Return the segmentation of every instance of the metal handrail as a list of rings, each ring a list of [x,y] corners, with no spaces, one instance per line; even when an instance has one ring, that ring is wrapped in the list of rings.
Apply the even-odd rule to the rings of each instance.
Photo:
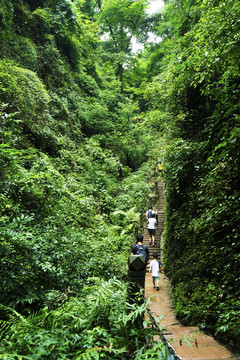
[[[163,332],[162,334],[163,329],[161,329],[154,316],[152,312],[148,307],[147,310],[152,323],[156,329],[159,333],[159,335],[162,341],[167,348],[171,356],[172,354],[173,358],[173,359],[177,360],[181,360],[181,358],[176,354],[174,350],[170,345],[164,336]]]

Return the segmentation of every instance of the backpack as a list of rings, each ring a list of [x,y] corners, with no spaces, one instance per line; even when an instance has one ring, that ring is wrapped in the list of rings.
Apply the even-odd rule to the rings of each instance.
[[[161,262],[158,260],[157,259],[159,267],[159,271],[163,270],[162,269]]]
[[[136,245],[137,249],[136,255],[140,255],[144,256],[144,261],[146,262],[147,255],[145,251],[145,245],[141,244],[142,245],[138,244]]]
[[[152,215],[152,210],[148,210],[147,216],[149,219]]]

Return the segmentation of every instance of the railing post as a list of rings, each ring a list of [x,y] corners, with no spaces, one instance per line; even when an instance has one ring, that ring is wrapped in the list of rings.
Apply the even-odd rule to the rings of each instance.
[[[139,293],[142,288],[143,290],[142,299],[141,304],[144,300],[145,276],[146,268],[145,260],[143,255],[130,255],[128,259],[128,279],[130,283],[129,292],[129,298],[134,302],[139,301]]]

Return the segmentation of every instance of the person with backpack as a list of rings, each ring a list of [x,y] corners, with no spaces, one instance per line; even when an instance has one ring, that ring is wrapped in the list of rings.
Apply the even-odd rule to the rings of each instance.
[[[161,263],[158,259],[158,254],[155,252],[153,255],[153,260],[151,260],[150,265],[149,272],[152,272],[152,275],[153,287],[157,289],[155,290],[159,290],[159,286],[160,274],[159,274],[162,268]]]
[[[157,226],[158,224],[158,217],[157,210],[154,211],[152,208],[152,206],[149,206],[149,207],[146,213],[146,220],[148,221],[149,218],[153,216],[151,215],[155,213],[155,217],[157,221],[156,224]]]
[[[149,206],[147,211],[146,214],[146,220],[147,220],[152,216],[152,212],[153,212],[152,206]]]
[[[130,253],[130,255],[142,255],[144,256],[145,264],[145,268],[147,264],[149,259],[149,250],[147,246],[145,245],[143,245],[143,236],[141,235],[137,235],[136,244],[132,246]]]
[[[154,213],[153,211],[151,216],[148,220],[148,232],[150,237],[149,244],[150,246],[151,244],[152,242],[154,247],[155,242],[155,238],[156,230],[157,221],[155,215],[155,211]]]

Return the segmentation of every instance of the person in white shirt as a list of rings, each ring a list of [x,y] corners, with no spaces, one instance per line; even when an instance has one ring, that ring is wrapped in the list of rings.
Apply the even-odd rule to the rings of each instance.
[[[153,243],[153,247],[155,242],[156,225],[157,221],[155,217],[155,212],[153,212],[151,216],[148,220],[148,232],[150,237],[149,244],[150,246],[151,244],[152,243]]]
[[[162,262],[158,261],[158,255],[159,254],[155,253],[153,255],[153,260],[151,260],[150,265],[149,272],[152,272],[152,277],[153,285],[154,289],[156,286],[156,290],[159,290],[159,283],[160,277],[161,263]]]

